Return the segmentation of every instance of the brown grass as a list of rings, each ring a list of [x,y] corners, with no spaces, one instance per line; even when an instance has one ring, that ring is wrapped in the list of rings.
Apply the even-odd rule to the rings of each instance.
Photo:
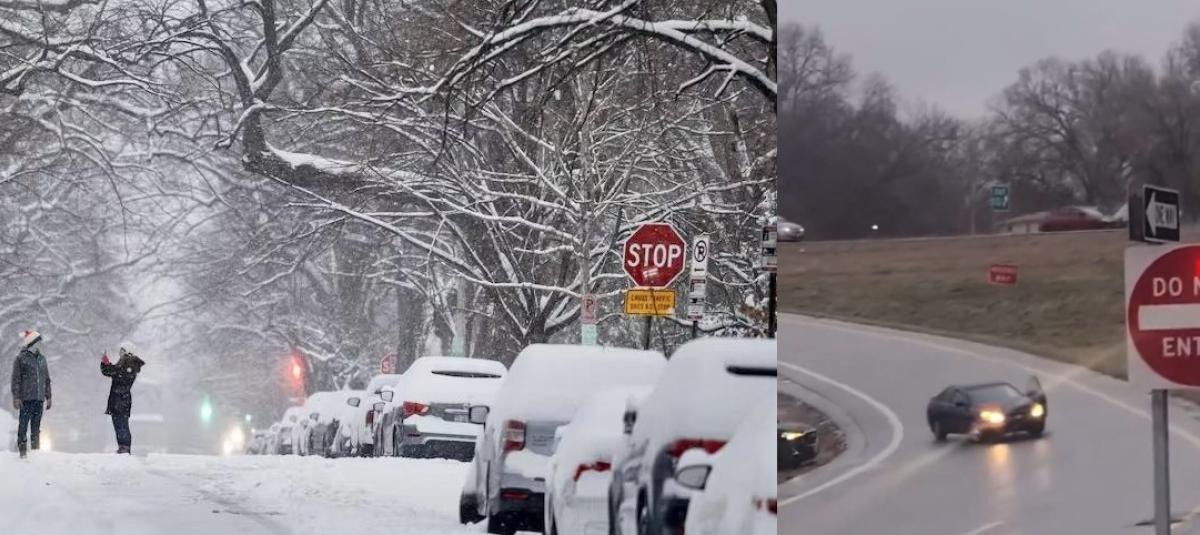
[[[1118,377],[1125,376],[1123,294],[1123,250],[1129,244],[1125,230],[1025,235],[791,244],[781,252],[780,300],[781,310],[899,327],[960,337],[1006,346],[1078,364]],[[1017,286],[992,285],[987,282],[988,266],[1002,263],[1020,266]]]

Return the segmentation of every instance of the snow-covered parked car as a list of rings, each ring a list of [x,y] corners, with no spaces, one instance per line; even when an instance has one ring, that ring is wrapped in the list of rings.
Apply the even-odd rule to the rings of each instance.
[[[436,457],[470,461],[474,454],[475,442],[484,427],[469,421],[469,407],[478,405],[490,406],[507,372],[503,363],[491,360],[455,357],[423,357],[416,360],[406,371],[402,380],[395,388],[402,400],[399,406],[402,412],[399,423],[400,433],[393,433],[393,440],[398,436],[401,456],[423,458]]]
[[[374,453],[376,457],[396,457],[400,455],[399,443],[400,439],[400,421],[403,417],[402,402],[394,386],[383,386],[379,395],[383,403],[374,420]]]
[[[276,453],[282,455],[295,454],[300,435],[303,408],[299,406],[287,408],[280,421],[279,425],[276,444],[277,444]]]
[[[364,422],[357,422],[357,408],[365,397],[365,391],[349,390],[342,390],[331,392],[319,392],[311,395],[305,406],[305,411],[311,422],[308,440],[309,454],[330,457],[340,457],[352,455],[357,451]],[[359,400],[352,403],[352,399]]]
[[[362,456],[376,456],[375,452],[381,417],[380,413],[386,404],[383,398],[383,392],[390,392],[396,383],[402,378],[402,374],[377,374],[372,378],[364,392],[364,397],[356,408],[357,418],[364,422],[364,426],[359,430],[357,455]]]
[[[320,391],[309,395],[303,406],[303,420],[299,440],[303,445],[298,454],[323,456],[328,454],[328,447],[333,441],[333,435],[337,430],[332,424],[335,414],[341,411],[334,392]]]
[[[742,423],[732,440],[706,462],[704,450],[692,450],[700,455],[696,460],[682,459],[675,479],[688,486],[701,489],[692,499],[688,509],[684,532],[690,535],[773,535],[777,533],[777,520],[776,405],[777,401],[773,393],[767,393],[756,405],[747,420]]]
[[[775,392],[778,368],[775,341],[756,339],[706,338],[684,344],[672,356],[654,390],[639,407],[626,450],[618,457],[610,490],[610,523],[616,535],[655,534],[682,530],[689,501],[695,490],[679,483],[674,479],[678,460],[689,450],[700,449],[710,454],[716,453],[730,440],[741,422],[748,418],[761,396]]]
[[[280,454],[280,435],[281,423],[276,422],[269,427],[266,433],[266,437],[265,454],[272,455],[276,455]]]
[[[466,482],[460,502],[460,519],[465,523],[486,519],[488,533],[513,533],[517,530],[543,531],[545,481],[549,459],[553,455],[556,430],[571,421],[578,408],[599,391],[619,385],[651,385],[667,363],[659,352],[594,346],[535,344],[521,350],[490,407],[480,405],[470,408],[470,421],[487,424],[477,444],[471,479]]]
[[[608,535],[608,516],[607,501],[614,457],[621,451],[626,439],[624,432],[624,416],[631,407],[636,407],[650,392],[651,386],[622,386],[608,389],[597,394],[581,407],[569,424],[559,428],[557,445],[548,466],[545,500],[545,524],[547,533]]]

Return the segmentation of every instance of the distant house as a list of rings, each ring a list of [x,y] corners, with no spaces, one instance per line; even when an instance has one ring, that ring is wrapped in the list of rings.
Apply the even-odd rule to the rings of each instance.
[[[1096,207],[1088,206],[1068,206],[1057,209],[1026,214],[1000,221],[995,224],[995,231],[999,233],[1014,234],[1026,234],[1042,232],[1054,232],[1116,228],[1123,227],[1127,218],[1127,209],[1123,208],[1109,217]]]

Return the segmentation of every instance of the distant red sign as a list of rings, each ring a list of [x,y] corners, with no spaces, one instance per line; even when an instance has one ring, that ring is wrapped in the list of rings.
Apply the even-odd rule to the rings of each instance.
[[[1018,278],[1018,265],[996,264],[990,267],[988,275],[989,282],[993,284],[1016,285]]]
[[[396,373],[396,367],[398,356],[394,354],[389,354],[381,359],[380,364],[380,373],[385,374],[392,374]]]

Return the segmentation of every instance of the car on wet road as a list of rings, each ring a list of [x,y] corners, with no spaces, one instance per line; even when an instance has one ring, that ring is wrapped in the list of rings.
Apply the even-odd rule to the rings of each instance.
[[[927,407],[927,422],[937,442],[945,441],[948,435],[965,435],[979,441],[995,440],[1014,433],[1023,433],[1033,437],[1039,437],[1044,433],[1047,417],[1047,400],[1039,380],[1032,376],[1024,392],[1006,381],[948,386],[930,400]]]

